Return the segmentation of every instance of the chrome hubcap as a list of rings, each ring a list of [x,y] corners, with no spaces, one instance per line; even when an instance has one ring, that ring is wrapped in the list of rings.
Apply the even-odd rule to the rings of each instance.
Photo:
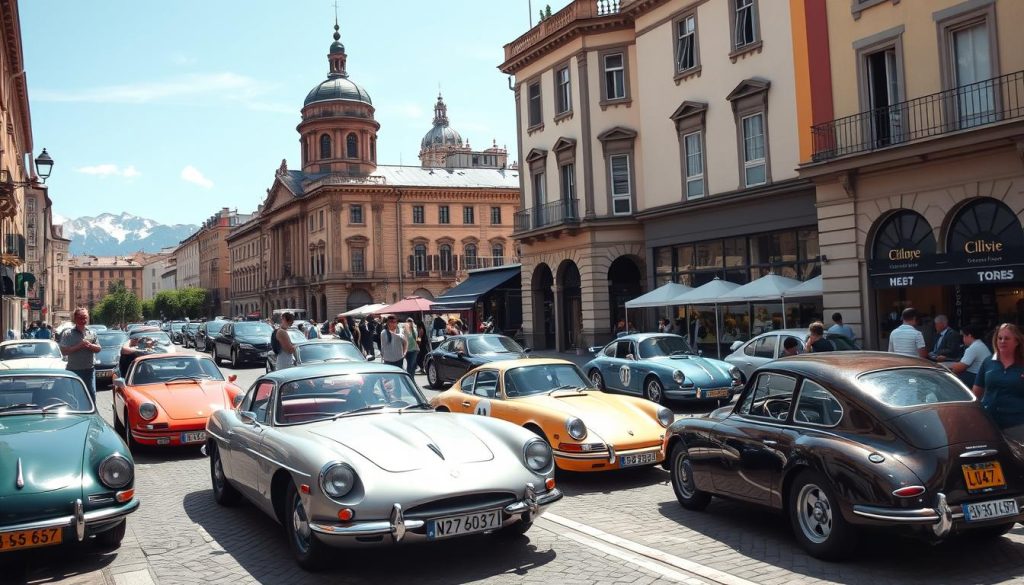
[[[296,495],[293,509],[292,520],[293,529],[297,543],[302,550],[308,549],[308,540],[310,536],[310,529],[301,500],[298,495]]]
[[[661,395],[661,391],[656,381],[653,381],[648,384],[648,396],[651,401],[655,402],[659,402]]]
[[[432,384],[436,382],[437,376],[435,367],[433,363],[431,363],[428,368],[428,379]]]
[[[677,487],[682,495],[687,498],[693,497],[695,490],[692,484],[692,480],[690,472],[690,464],[685,458],[681,457],[678,460],[675,471],[676,481]]]
[[[797,499],[797,512],[800,526],[804,536],[814,543],[823,543],[829,538],[833,525],[833,518],[830,503],[824,492],[817,485],[809,484],[802,488]]]
[[[602,384],[601,383],[601,377],[599,373],[595,372],[591,375],[591,382],[596,386],[600,388]]]

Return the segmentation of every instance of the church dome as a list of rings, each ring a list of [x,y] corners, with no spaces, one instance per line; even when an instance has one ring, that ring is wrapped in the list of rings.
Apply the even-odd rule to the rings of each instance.
[[[460,134],[454,129],[449,126],[449,121],[447,115],[447,108],[440,93],[435,106],[435,117],[433,121],[433,126],[426,134],[421,142],[421,148],[426,149],[436,146],[455,146],[459,147],[463,146],[463,141]]]
[[[372,105],[371,99],[367,91],[347,77],[338,76],[329,78],[312,89],[305,98],[304,105],[308,105],[318,102],[340,100],[361,102]]]

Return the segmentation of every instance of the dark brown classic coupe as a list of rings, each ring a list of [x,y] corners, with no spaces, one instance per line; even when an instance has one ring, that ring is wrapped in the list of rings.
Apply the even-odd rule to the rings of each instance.
[[[666,459],[676,497],[684,507],[700,511],[715,495],[759,504],[783,511],[789,517],[795,536],[811,556],[836,560],[852,552],[861,528],[899,528],[933,541],[968,530],[972,536],[1000,536],[1024,519],[1024,461],[1020,446],[1007,442],[968,389],[945,369],[917,359],[872,352],[838,352],[803,355],[771,362],[755,371],[735,405],[719,409],[702,418],[684,418],[671,425],[666,436]]]

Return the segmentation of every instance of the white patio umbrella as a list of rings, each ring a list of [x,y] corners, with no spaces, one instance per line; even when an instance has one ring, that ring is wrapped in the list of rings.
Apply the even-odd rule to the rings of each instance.
[[[722,280],[717,277],[713,280],[673,299],[671,304],[680,305],[690,305],[713,304],[715,312],[716,339],[718,338],[719,328],[719,322],[718,304],[722,302],[721,297],[740,287],[738,283]],[[721,344],[716,342],[718,358],[721,358]]]
[[[802,298],[822,296],[823,292],[823,284],[822,277],[820,275],[809,280],[803,282],[797,286],[783,292],[783,298]]]
[[[384,307],[389,306],[385,303],[371,303],[342,313],[343,316],[350,317],[355,316],[362,317],[373,313]]]
[[[641,308],[660,307],[673,305],[672,299],[695,289],[691,287],[673,282],[669,282],[651,291],[633,299],[625,303],[626,317],[627,324],[629,323],[628,316],[628,310],[631,308]]]
[[[781,300],[783,305],[783,328],[786,328],[786,315],[784,294],[788,291],[801,285],[800,281],[794,279],[773,274],[768,274],[749,283],[734,289],[720,298],[720,302],[752,302]]]

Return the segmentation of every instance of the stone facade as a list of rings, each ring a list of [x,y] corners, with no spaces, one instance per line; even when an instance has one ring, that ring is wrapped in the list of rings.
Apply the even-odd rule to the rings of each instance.
[[[139,298],[143,298],[143,267],[144,257],[126,256],[101,257],[88,255],[71,257],[69,271],[71,286],[71,296],[74,307],[85,307],[91,309],[106,295],[111,285],[120,282],[131,292]]]

